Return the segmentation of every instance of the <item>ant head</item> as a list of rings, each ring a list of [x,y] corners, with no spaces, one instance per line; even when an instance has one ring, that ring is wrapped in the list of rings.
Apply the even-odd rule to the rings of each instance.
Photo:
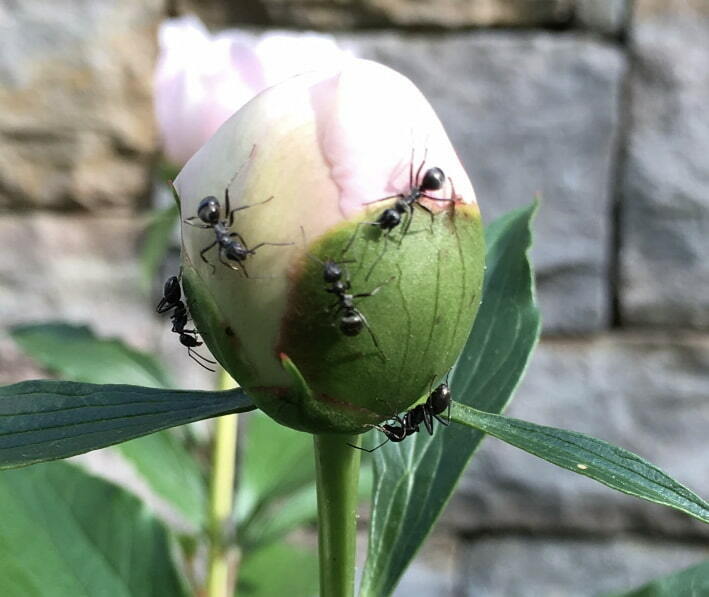
[[[181,290],[179,280],[177,276],[172,276],[165,282],[163,295],[166,300],[170,302],[175,302],[179,300],[181,296]]]
[[[323,278],[326,283],[336,283],[340,281],[342,276],[342,269],[336,262],[329,260],[324,262],[323,274]]]
[[[440,414],[448,408],[451,402],[451,392],[446,381],[435,388],[429,396],[427,403],[433,414]]]
[[[434,167],[427,170],[420,185],[420,188],[425,191],[434,191],[442,188],[446,178],[444,173],[439,167]]]
[[[364,324],[361,315],[357,313],[351,313],[343,316],[340,321],[340,331],[347,336],[355,336],[359,334],[364,326]]]
[[[219,221],[220,213],[220,204],[216,197],[212,196],[207,196],[200,201],[197,211],[197,216],[204,222],[211,225],[215,224]]]

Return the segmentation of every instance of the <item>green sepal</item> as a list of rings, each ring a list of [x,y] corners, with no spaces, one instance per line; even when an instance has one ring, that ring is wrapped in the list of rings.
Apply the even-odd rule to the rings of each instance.
[[[454,211],[446,209],[433,218],[416,208],[409,232],[403,234],[404,222],[387,238],[378,228],[364,224],[374,219],[391,204],[383,202],[374,206],[359,218],[331,230],[311,243],[292,272],[288,309],[282,319],[279,349],[297,363],[300,373],[311,389],[317,404],[331,405],[338,418],[326,432],[364,431],[383,420],[407,409],[429,391],[433,383],[446,375],[462,349],[480,304],[484,266],[484,238],[479,211],[475,205],[457,205]],[[336,312],[337,296],[327,292],[323,279],[323,262],[328,260],[356,262],[342,264],[344,280],[349,278],[352,294],[367,294],[378,288],[376,295],[355,299],[355,306],[367,320],[372,332],[365,327],[354,337],[345,336],[338,327],[340,312]]]

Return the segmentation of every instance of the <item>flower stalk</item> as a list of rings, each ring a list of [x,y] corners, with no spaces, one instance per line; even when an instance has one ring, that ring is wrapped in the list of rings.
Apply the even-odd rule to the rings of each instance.
[[[231,539],[234,535],[232,510],[234,501],[234,487],[238,421],[238,414],[232,414],[217,418],[216,423],[213,444],[208,523],[209,548],[207,582],[207,597],[231,597],[235,595],[236,572],[236,550]],[[219,386],[222,391],[236,386],[229,375],[223,369],[220,374]]]
[[[361,435],[325,434],[314,435],[318,512],[318,520],[320,580],[320,597],[353,597],[356,548],[356,514],[358,498],[358,487],[361,451],[353,448],[349,444],[359,446],[361,442]]]

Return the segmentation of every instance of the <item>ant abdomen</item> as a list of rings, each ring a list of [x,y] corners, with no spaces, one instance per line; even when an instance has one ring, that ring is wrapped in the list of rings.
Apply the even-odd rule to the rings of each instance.
[[[360,315],[356,313],[352,314],[347,314],[342,316],[339,327],[343,334],[352,337],[358,335],[364,327],[363,321]]]
[[[432,413],[437,415],[442,413],[449,408],[451,401],[451,396],[450,389],[447,383],[438,386],[431,394],[427,402]]]

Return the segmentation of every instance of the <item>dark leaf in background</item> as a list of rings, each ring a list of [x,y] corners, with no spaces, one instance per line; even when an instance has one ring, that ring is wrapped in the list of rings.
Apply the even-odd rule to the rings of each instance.
[[[179,210],[177,204],[172,204],[165,208],[158,209],[153,212],[145,233],[144,242],[140,258],[140,262],[142,278],[142,284],[145,289],[149,289],[154,281],[161,266],[165,260],[172,243],[173,235],[179,221]]]
[[[709,524],[709,504],[658,468],[629,451],[584,434],[540,425],[504,416],[486,413],[454,402],[451,415],[453,421],[471,426],[565,469],[589,477],[623,493],[680,510],[704,522]]]
[[[205,525],[205,516],[207,509],[207,493],[206,482],[196,460],[188,451],[182,442],[169,431],[164,431],[122,443],[117,447],[125,458],[132,463],[134,467],[155,493],[165,499],[199,529]]]
[[[158,360],[150,355],[131,348],[118,339],[107,339],[97,337],[88,326],[59,323],[40,323],[15,326],[10,331],[10,335],[27,354],[48,370],[72,381],[95,383],[114,383],[163,388],[173,387],[166,372]]]
[[[433,437],[421,432],[399,444],[389,443],[373,454],[375,478],[368,554],[360,594],[366,597],[383,597],[390,594],[435,523],[452,493],[465,466],[485,435],[481,432],[457,425],[437,429]],[[486,228],[487,268],[482,303],[471,333],[451,377],[451,390],[455,400],[491,412],[501,412],[509,401],[521,378],[539,335],[540,320],[535,301],[533,275],[528,255],[532,240],[530,224],[536,209],[534,205],[512,212]],[[376,433],[371,445],[382,442],[381,434]]]
[[[0,388],[0,468],[12,468],[49,460],[64,458],[121,442],[175,426],[207,418],[235,412],[246,412],[255,408],[248,396],[239,389],[219,392],[179,391],[122,385],[101,385],[60,381],[40,380],[24,382]]]
[[[280,521],[290,527],[290,519],[309,516],[312,504],[308,501],[313,495],[315,473],[312,435],[287,428],[277,423],[262,413],[256,411],[248,419],[247,431],[241,445],[241,454],[239,484],[235,509],[241,544],[245,547],[261,543],[264,539],[264,534],[272,534]],[[282,512],[280,502],[284,498],[283,508],[287,511]]]
[[[0,536],[0,593],[9,596],[36,597],[95,597],[99,595],[122,597],[178,597],[188,595],[171,559],[169,537],[164,527],[149,512],[139,500],[119,487],[89,475],[77,467],[66,463],[50,463],[16,471],[5,471],[0,474]]]
[[[709,595],[709,561],[705,561],[689,568],[662,578],[653,581],[639,588],[625,593],[615,594],[607,597],[704,597]]]
[[[254,552],[244,559],[239,569],[238,590],[236,594],[240,597],[273,597],[278,596],[317,597],[319,582],[317,552],[311,547],[298,547],[285,543],[275,543]]]
[[[242,518],[247,518],[255,510],[261,507],[264,500],[276,499],[313,482],[315,478],[315,472],[313,450],[313,438],[311,434],[293,430],[275,422],[263,413],[257,412],[249,417],[247,431],[242,447],[242,457],[239,493],[241,495],[237,510]]]

